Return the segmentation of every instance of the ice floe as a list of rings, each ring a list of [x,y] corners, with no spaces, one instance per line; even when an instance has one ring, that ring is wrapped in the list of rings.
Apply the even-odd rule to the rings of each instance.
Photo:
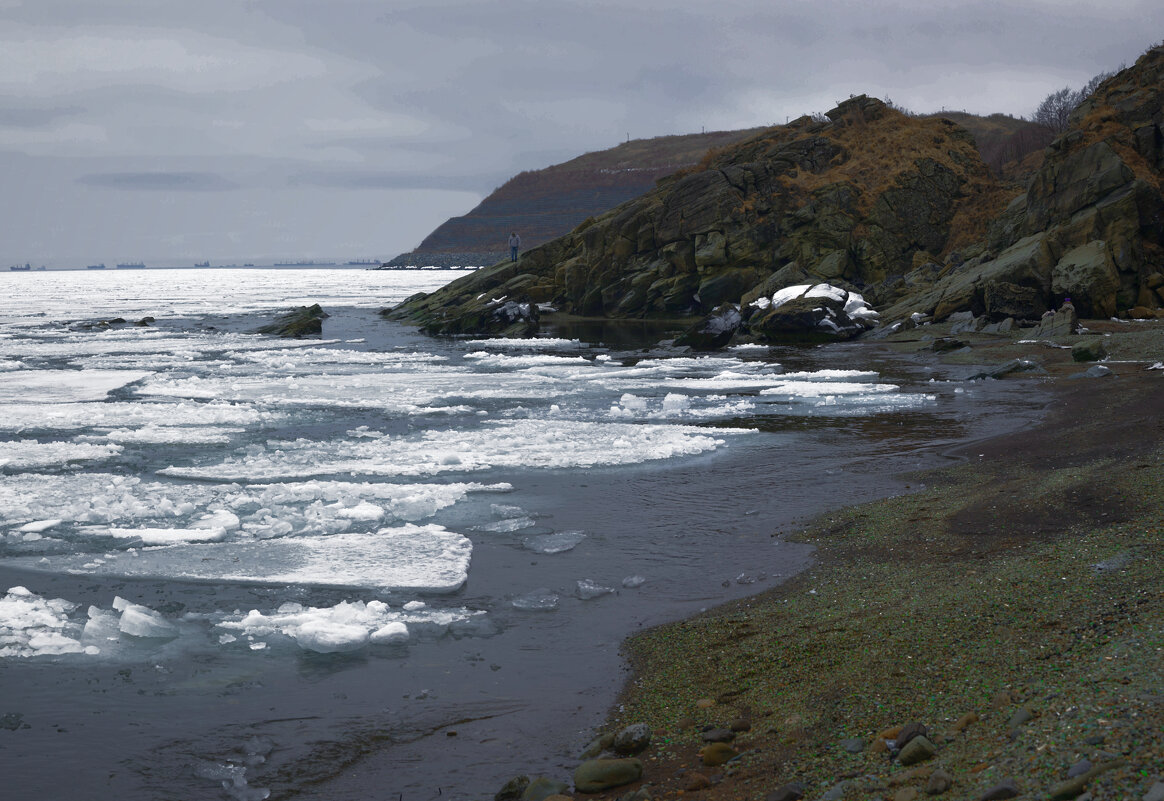
[[[3,413],[0,417],[0,431],[73,430],[105,427],[117,429],[128,427],[180,427],[201,426],[250,427],[279,422],[286,419],[287,415],[249,405],[215,402],[206,403],[186,402],[114,402],[43,403],[15,403],[3,405]]]
[[[125,370],[23,370],[16,374],[6,375],[4,381],[0,383],[0,404],[18,403],[25,404],[45,404],[102,400],[111,392],[147,378],[152,372]]]
[[[69,442],[42,442],[28,439],[15,441],[0,442],[0,469],[14,470],[19,469],[23,470],[65,465],[76,462],[101,461],[116,457],[124,449],[118,444],[96,444]]]

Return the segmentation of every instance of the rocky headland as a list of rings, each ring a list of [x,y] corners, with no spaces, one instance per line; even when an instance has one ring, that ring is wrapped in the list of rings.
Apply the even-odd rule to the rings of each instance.
[[[1017,327],[1032,326],[1069,298],[1083,317],[1154,317],[1164,302],[1164,96],[1164,48],[1157,47],[1108,80],[1074,112],[1069,130],[1051,143],[1024,191],[999,182],[982,160],[971,135],[948,119],[907,116],[870,97],[858,96],[841,103],[822,120],[805,117],[710,153],[701,163],[661,179],[653,189],[522,255],[517,263],[501,262],[384,313],[435,334],[534,335],[542,313],[611,318],[679,318],[692,324],[714,315],[721,335],[726,303],[739,312],[730,334],[705,347],[737,341],[850,338],[876,326],[870,316],[860,324],[841,316],[854,294],[878,312],[883,323],[909,325],[916,314],[937,321],[968,311],[984,325],[1012,320]],[[774,304],[771,299],[788,287],[822,285],[845,291],[839,307],[802,295]],[[520,318],[492,312],[506,303],[527,309]]]

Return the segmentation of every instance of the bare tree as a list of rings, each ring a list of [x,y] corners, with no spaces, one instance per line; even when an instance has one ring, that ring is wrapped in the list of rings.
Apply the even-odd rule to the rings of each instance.
[[[1052,93],[1045,98],[1036,110],[1032,118],[1034,122],[1045,127],[1054,134],[1062,133],[1067,129],[1071,113],[1099,87],[1104,81],[1116,74],[1115,72],[1104,72],[1093,76],[1080,90],[1075,91],[1067,87]]]
[[[1040,104],[1033,116],[1033,121],[1047,128],[1055,134],[1061,133],[1067,129],[1070,115],[1080,101],[1079,94],[1069,87],[1065,87],[1048,95]]]

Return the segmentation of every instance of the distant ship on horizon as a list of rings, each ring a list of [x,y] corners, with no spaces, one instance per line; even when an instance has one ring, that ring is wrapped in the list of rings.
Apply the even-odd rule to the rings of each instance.
[[[106,269],[106,265],[103,263],[99,264],[93,265],[88,265],[85,269],[94,270],[102,270]]]
[[[330,262],[318,261],[311,259],[303,259],[299,260],[286,262],[275,262],[272,266],[281,267],[321,266],[334,266],[336,262]]]
[[[379,265],[383,262],[377,259],[354,259],[346,262],[346,265],[353,266],[360,266]]]
[[[116,265],[116,269],[145,269],[146,265],[142,262],[135,262],[133,263],[119,263]]]
[[[196,262],[193,267],[200,268],[207,268],[211,266],[209,260],[201,262]]]
[[[26,263],[23,265],[13,265],[8,268],[12,271],[32,271],[31,263]]]

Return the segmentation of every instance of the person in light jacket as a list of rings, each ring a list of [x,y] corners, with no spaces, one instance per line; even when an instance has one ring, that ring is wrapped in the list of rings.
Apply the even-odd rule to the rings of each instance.
[[[515,233],[517,232],[511,232],[508,242],[512,262],[516,262],[521,241],[520,236]]]

